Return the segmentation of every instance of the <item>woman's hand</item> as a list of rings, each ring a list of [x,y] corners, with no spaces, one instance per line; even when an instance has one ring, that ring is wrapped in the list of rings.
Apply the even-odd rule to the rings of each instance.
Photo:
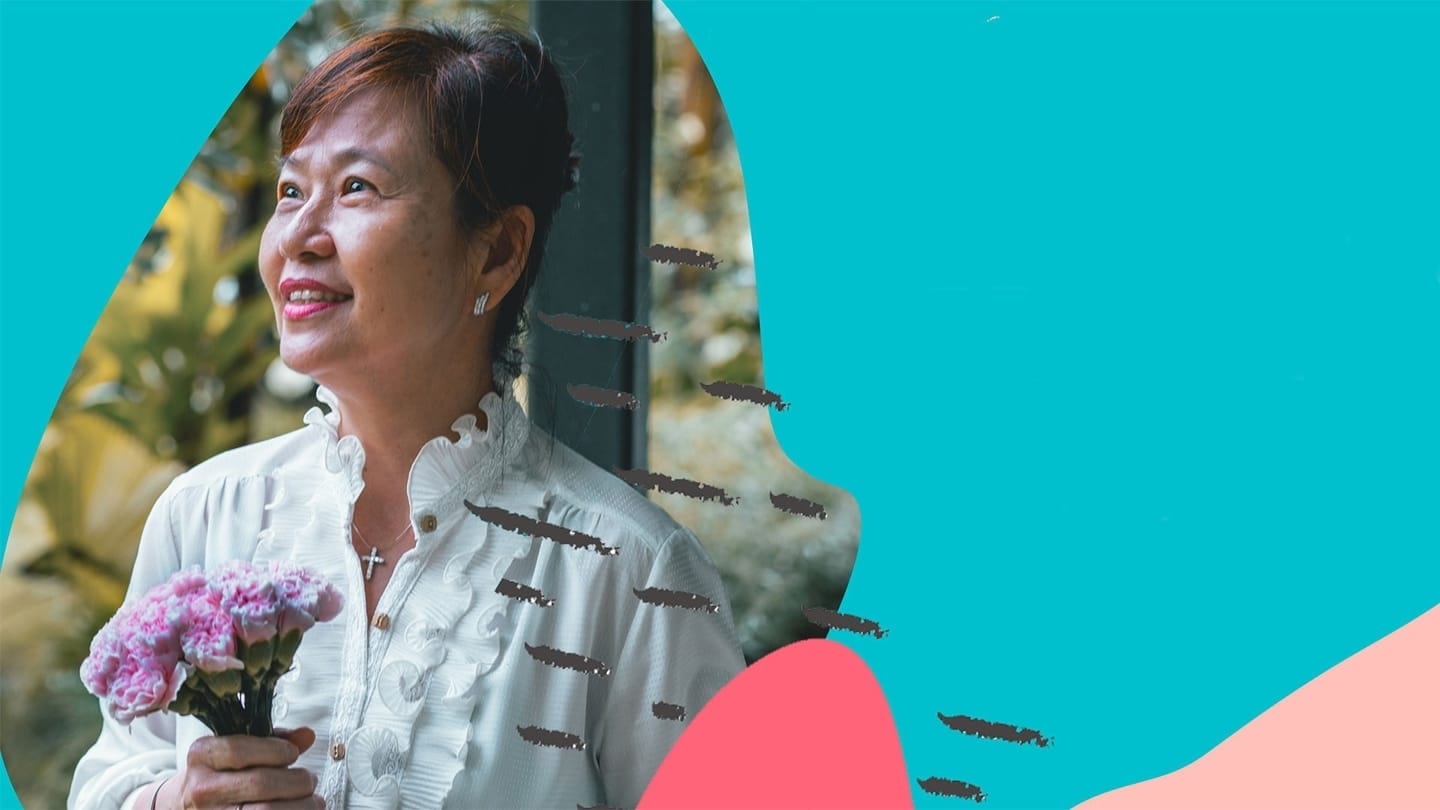
[[[200,737],[188,750],[186,769],[162,788],[155,804],[157,808],[179,807],[185,810],[253,810],[317,810],[324,807],[324,801],[314,793],[318,777],[303,768],[291,767],[298,757],[314,743],[316,736],[308,727],[292,731],[276,731],[279,736],[266,738],[241,735]]]

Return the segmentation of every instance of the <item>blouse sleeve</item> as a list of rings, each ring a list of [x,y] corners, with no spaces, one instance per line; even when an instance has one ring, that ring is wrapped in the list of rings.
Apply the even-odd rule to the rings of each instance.
[[[75,770],[67,805],[70,810],[128,810],[133,797],[144,786],[177,773],[175,716],[167,712],[158,712],[136,719],[127,726],[116,721],[102,710],[103,724],[99,739],[81,759]],[[165,580],[181,566],[174,514],[177,485],[172,483],[159,499],[147,518],[126,597],[127,602]]]
[[[637,806],[647,784],[689,720],[723,686],[745,667],[731,612],[718,572],[693,535],[682,529],[673,533],[657,552],[647,576],[633,586],[637,589],[658,588],[690,592],[705,597],[719,607],[715,613],[640,603],[629,619],[619,657],[613,667],[616,676],[594,736],[595,754],[608,805],[630,808]],[[658,701],[683,707],[686,720],[660,718],[653,707]]]

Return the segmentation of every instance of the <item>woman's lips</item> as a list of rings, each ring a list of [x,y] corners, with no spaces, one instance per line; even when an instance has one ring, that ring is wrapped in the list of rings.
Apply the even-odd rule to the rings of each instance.
[[[281,309],[283,317],[290,320],[298,320],[311,317],[349,302],[353,296],[346,295],[316,281],[305,279],[285,279],[279,286],[279,291],[283,304]]]
[[[332,309],[348,302],[348,299],[343,301],[306,301],[286,302],[282,308],[282,315],[289,320],[298,320],[310,317],[327,310]]]

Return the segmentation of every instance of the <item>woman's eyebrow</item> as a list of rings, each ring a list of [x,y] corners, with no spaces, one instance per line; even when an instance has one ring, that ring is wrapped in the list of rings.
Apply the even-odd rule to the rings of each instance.
[[[393,176],[399,177],[399,173],[390,165],[375,153],[360,147],[348,147],[333,154],[335,165],[346,165],[358,162],[366,162],[377,166]],[[297,171],[304,171],[307,165],[306,158],[291,155],[280,155],[277,160],[277,172],[291,166]]]

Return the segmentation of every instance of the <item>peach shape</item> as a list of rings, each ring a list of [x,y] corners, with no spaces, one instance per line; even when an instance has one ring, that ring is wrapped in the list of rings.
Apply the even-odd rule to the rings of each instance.
[[[729,808],[740,810],[767,808],[897,808],[913,806],[897,729],[880,686],[864,661],[847,647],[829,640],[810,640],[788,645],[756,662],[725,687],[695,716],[648,786],[637,810],[659,810],[663,808]]]
[[[1440,606],[1434,608],[1305,684],[1233,734],[1195,762],[1170,774],[1105,793],[1080,805],[1081,810],[1128,810],[1132,808],[1440,808],[1440,793],[1435,776],[1440,757],[1440,653]]]

